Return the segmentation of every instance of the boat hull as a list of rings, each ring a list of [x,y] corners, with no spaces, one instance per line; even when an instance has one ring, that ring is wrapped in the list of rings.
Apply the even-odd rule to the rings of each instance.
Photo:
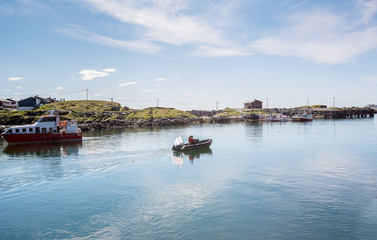
[[[172,149],[176,151],[187,151],[194,150],[198,149],[207,148],[212,144],[212,139],[206,139],[208,140],[204,140],[197,142],[199,143],[191,144],[182,144],[177,146],[173,146]]]
[[[299,121],[302,122],[310,122],[314,120],[311,118],[299,118]]]
[[[30,143],[39,143],[49,142],[70,141],[81,141],[82,139],[82,133],[36,133],[34,134],[3,134],[2,136],[9,144]]]

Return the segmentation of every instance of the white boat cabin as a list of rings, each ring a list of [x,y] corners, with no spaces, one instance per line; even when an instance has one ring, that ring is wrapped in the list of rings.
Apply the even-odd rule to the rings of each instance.
[[[60,121],[60,116],[58,115],[52,115],[50,114],[49,116],[45,116],[40,118],[34,124],[30,125],[15,126],[8,128],[5,134],[30,134],[51,133],[81,133],[81,129],[77,127],[77,123],[73,121]]]

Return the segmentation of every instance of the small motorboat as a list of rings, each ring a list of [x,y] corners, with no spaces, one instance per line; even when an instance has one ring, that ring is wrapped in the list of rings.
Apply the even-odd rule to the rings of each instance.
[[[208,148],[212,143],[212,139],[208,139],[199,141],[200,140],[193,142],[195,143],[189,143],[185,144],[182,139],[182,137],[178,137],[174,142],[174,144],[172,148],[172,150],[179,151],[186,151],[200,149],[204,148]]]

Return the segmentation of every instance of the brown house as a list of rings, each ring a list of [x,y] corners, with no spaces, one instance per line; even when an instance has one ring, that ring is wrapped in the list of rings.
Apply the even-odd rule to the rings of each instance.
[[[256,108],[261,109],[262,107],[262,101],[261,101],[254,99],[254,101],[251,101],[244,103],[244,108],[247,109],[252,109]]]

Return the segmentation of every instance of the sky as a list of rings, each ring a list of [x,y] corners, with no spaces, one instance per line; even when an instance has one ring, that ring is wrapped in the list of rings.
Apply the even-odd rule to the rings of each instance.
[[[256,99],[261,100],[264,107],[279,108],[318,104],[339,107],[363,106],[377,103],[377,0],[268,0],[235,0],[229,1],[213,0],[0,0],[0,98],[21,99],[36,95],[68,100],[103,100],[119,102],[123,106],[137,109],[156,106],[171,107],[184,110],[199,109],[208,110],[243,107],[243,103]]]

